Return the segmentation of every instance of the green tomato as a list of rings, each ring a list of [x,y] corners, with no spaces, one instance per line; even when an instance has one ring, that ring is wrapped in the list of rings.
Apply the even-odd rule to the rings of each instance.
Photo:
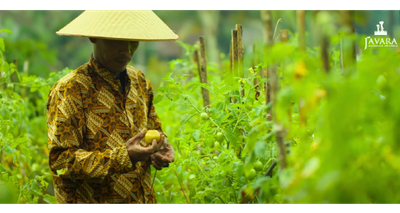
[[[216,136],[217,141],[219,142],[223,142],[224,141],[224,137],[223,133],[219,132],[218,132]]]
[[[14,86],[12,83],[8,83],[10,84],[7,84],[7,88],[11,90],[13,90]]]
[[[208,114],[204,112],[203,113],[202,112],[200,116],[202,120],[207,120],[208,118]]]
[[[255,169],[250,169],[249,171],[245,172],[245,175],[248,180],[253,180],[255,178],[256,174],[256,173]]]
[[[382,89],[387,85],[387,81],[385,77],[383,76],[385,75],[381,75],[377,78],[376,82],[379,88]]]
[[[214,141],[214,148],[216,149],[220,149],[221,148],[220,143],[216,141],[215,143]]]
[[[260,162],[262,161],[257,160],[254,165],[254,169],[257,171],[262,171],[263,167],[264,167],[262,163]]]

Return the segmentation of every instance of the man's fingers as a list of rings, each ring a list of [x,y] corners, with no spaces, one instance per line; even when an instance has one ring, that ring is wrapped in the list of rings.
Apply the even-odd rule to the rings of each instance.
[[[146,135],[146,130],[142,130],[142,131],[138,133],[133,137],[139,139],[140,141],[143,137],[144,139],[145,133]]]
[[[157,165],[157,161],[156,163],[153,159],[152,162],[153,167],[157,169],[157,170],[161,170],[162,169],[162,165],[161,167],[158,163]]]
[[[155,160],[152,161],[156,163],[155,164],[162,168],[163,167],[169,167],[169,163],[161,161]]]
[[[149,146],[144,148],[147,153],[152,154],[153,154],[159,151],[162,144],[161,142],[159,143],[158,144],[156,139],[153,139],[152,144]]]
[[[156,153],[151,156],[151,160],[157,163],[159,166],[164,167],[169,167],[169,164],[172,163],[171,160],[165,157],[163,157],[157,153]]]
[[[139,144],[139,143],[144,137],[146,133],[146,131],[144,130],[138,133],[133,137],[128,140],[127,143],[130,144]]]
[[[158,144],[156,139],[153,139],[152,146],[154,147],[155,151],[155,152],[159,151],[162,145],[162,144],[161,140]]]

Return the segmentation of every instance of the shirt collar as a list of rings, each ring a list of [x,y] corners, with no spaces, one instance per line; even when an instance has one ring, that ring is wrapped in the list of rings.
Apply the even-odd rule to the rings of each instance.
[[[121,87],[121,84],[118,77],[117,79],[115,73],[112,72],[107,69],[102,65],[94,58],[93,54],[91,54],[89,62],[89,66],[93,68],[91,69],[98,74],[106,81],[112,86],[112,88],[116,90],[117,91],[119,91]],[[122,75],[126,75],[126,79],[128,77],[126,69],[120,74]]]

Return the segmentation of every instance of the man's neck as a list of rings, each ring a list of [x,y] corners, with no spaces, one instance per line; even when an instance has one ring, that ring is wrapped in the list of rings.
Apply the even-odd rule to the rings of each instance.
[[[114,74],[114,78],[112,79],[119,79],[121,76],[126,70],[126,67],[124,70],[118,71],[116,72],[111,70],[104,65],[97,59],[96,58],[95,54],[93,54],[93,57],[96,62],[101,66],[108,70],[110,72]]]
[[[119,72],[115,73],[116,72],[112,72],[116,75],[114,75],[114,79],[120,79],[125,72],[126,70],[127,69],[123,70]]]

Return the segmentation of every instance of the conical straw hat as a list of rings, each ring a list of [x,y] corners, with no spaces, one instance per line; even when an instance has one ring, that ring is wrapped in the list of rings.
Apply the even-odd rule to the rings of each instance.
[[[152,11],[146,11],[142,10],[136,11],[131,10],[123,11],[101,11],[95,10],[91,11],[85,11],[62,29],[56,32],[56,34],[64,36],[89,37],[118,40],[139,41],[166,41],[177,40],[178,36]]]

